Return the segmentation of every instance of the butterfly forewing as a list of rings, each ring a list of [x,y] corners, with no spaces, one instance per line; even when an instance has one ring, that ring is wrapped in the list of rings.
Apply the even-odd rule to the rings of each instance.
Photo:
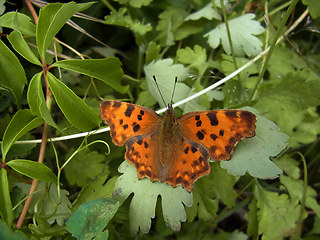
[[[218,161],[223,160],[229,160],[236,145],[240,140],[246,137],[253,137],[255,134],[255,130],[256,116],[249,111],[241,110],[219,110],[215,111],[204,111],[188,113],[178,119],[181,134],[185,136],[185,137],[202,145],[207,149],[211,158]]]
[[[101,103],[100,108],[100,116],[102,120],[106,121],[106,122],[110,128],[110,133],[112,140],[115,145],[121,146],[129,139],[134,136],[150,134],[156,130],[157,130],[160,123],[162,117],[150,109],[129,103],[111,100],[106,100]]]

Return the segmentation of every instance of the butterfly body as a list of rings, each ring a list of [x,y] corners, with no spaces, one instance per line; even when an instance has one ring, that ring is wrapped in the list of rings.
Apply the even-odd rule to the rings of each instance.
[[[126,143],[126,150],[125,159],[134,165],[137,170],[138,178],[142,178],[147,177],[154,181],[166,182],[174,187],[181,185],[190,192],[193,188],[193,184],[197,179],[210,173],[209,157],[219,161],[230,159],[233,150],[238,142],[245,137],[251,137],[255,135],[255,124],[256,120],[255,115],[250,112],[241,110],[225,110],[192,112],[186,114],[177,119],[171,104],[163,116],[156,114],[153,110],[129,103],[110,100],[101,102],[100,114],[101,118],[109,125],[112,140],[116,145],[120,146]]]

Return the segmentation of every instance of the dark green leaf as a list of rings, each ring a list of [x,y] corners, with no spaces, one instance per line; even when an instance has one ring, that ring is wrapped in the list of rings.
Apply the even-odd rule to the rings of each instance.
[[[119,202],[109,198],[100,198],[95,200],[94,200],[85,204],[81,205],[75,213],[69,219],[66,224],[67,226],[67,230],[75,237],[79,240],[84,240],[91,239],[97,236],[101,237],[100,234],[110,221],[118,210],[119,206]]]
[[[21,159],[15,159],[17,160],[12,160],[6,164],[8,165],[16,171],[20,173],[33,179],[37,179],[41,181],[49,182],[54,183],[58,180],[57,179],[55,175],[50,168],[49,168],[45,165],[44,164],[33,161]]]
[[[82,131],[87,131],[98,127],[101,121],[98,114],[91,109],[87,104],[63,83],[59,80],[52,74],[49,72],[47,76],[47,80],[51,90],[58,105],[65,116],[70,123],[75,127]]]
[[[55,124],[55,123],[51,116],[49,109],[47,108],[46,101],[44,97],[41,81],[42,72],[41,72],[34,75],[30,82],[28,89],[27,97],[30,108],[33,114],[38,116],[42,118],[50,125],[58,129],[60,128]]]
[[[0,39],[0,85],[6,88],[10,89],[15,96],[17,103],[19,107],[21,103],[22,94],[24,87],[24,86],[27,82],[27,81],[24,70],[20,63],[18,59],[2,41]]]
[[[38,117],[34,117],[29,109],[23,109],[25,110],[20,110],[14,115],[6,129],[5,133],[4,134],[3,141],[1,146],[3,159],[5,159],[7,153],[14,142],[16,141],[25,134],[31,130],[39,126],[43,123],[42,119]]]
[[[122,68],[121,67],[121,63],[118,58],[112,57],[108,57],[110,58],[98,59],[72,60],[65,60],[59,61],[53,64],[53,66],[67,69],[89,76],[100,80],[104,82],[109,85],[116,90],[122,93],[126,93],[130,86],[125,86],[121,85],[121,81],[123,74]]]
[[[41,66],[41,64],[39,60],[31,50],[26,42],[23,37],[21,33],[17,31],[12,31],[8,37],[7,37],[10,42],[15,50],[22,56],[30,62],[35,64]]]
[[[7,172],[5,169],[1,168],[0,171],[0,212],[1,218],[5,221],[8,226],[11,226],[12,223],[14,218],[13,213],[12,206],[9,189],[9,185],[7,177]],[[3,231],[0,231],[0,235],[1,237],[1,232]]]

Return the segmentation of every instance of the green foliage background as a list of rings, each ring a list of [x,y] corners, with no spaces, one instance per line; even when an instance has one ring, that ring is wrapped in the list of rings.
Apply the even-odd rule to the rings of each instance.
[[[285,239],[320,239],[320,172],[319,135],[320,78],[319,29],[320,4],[318,0],[286,1],[282,0],[262,1],[177,0],[173,1],[127,0],[57,3],[32,7],[27,0],[16,5],[0,0],[0,128],[2,161],[0,167],[0,239],[131,239],[133,234],[138,239]],[[164,183],[152,182],[148,179],[138,180],[135,168],[124,160],[124,147],[114,147],[107,131],[94,131],[104,127],[99,117],[99,104],[104,99],[125,100],[157,110],[165,106],[151,76],[156,76],[161,91],[166,102],[170,101],[175,77],[179,76],[173,101],[179,105],[175,108],[177,116],[192,111],[227,108],[244,108],[257,115],[256,137],[239,142],[230,162],[210,162],[212,173],[196,182],[193,192],[189,193],[181,187],[174,188]],[[233,73],[244,65],[248,66],[238,74]],[[191,97],[202,90],[206,91],[195,99]]]

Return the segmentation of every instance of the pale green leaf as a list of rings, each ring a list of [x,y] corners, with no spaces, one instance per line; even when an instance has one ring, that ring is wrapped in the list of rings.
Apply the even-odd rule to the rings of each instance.
[[[276,156],[287,146],[288,136],[285,134],[280,132],[278,126],[271,121],[261,116],[252,108],[244,108],[252,112],[257,116],[256,129],[256,136],[251,138],[247,138],[239,142],[229,161],[221,161],[221,167],[227,169],[229,174],[236,175],[243,175],[247,172],[253,177],[265,179],[278,177],[283,171],[270,160],[270,156]]]
[[[229,25],[233,47],[236,56],[245,56],[243,55],[251,56],[255,56],[261,51],[262,43],[255,35],[259,35],[263,33],[264,29],[257,20],[252,20],[256,16],[253,14],[245,14],[245,15],[229,20]],[[218,47],[221,44],[225,52],[229,55],[231,54],[231,51],[227,34],[226,25],[223,23],[203,36],[208,38],[208,44],[214,49]]]
[[[128,4],[133,7],[136,8],[141,8],[143,6],[147,6],[154,0],[116,0],[114,1],[118,2],[123,5]]]
[[[299,162],[291,157],[290,155],[286,154],[279,158],[275,159],[274,161],[286,174],[295,179],[297,179],[300,177],[300,173]]]
[[[205,18],[209,20],[215,19],[220,20],[222,19],[219,12],[218,13],[217,9],[213,8],[212,3],[208,3],[208,4],[204,6],[204,7],[197,11],[193,13],[186,17],[185,21],[191,20],[196,21],[194,20],[198,20],[202,18]]]
[[[195,44],[194,49],[189,48],[191,47],[187,47],[184,49],[179,49],[177,52],[177,57],[178,61],[184,64],[188,64],[191,69],[193,68],[197,70],[198,74],[202,75],[205,71],[208,66],[207,63],[207,57],[206,50]]]
[[[147,178],[138,180],[135,166],[125,161],[119,166],[119,172],[123,173],[118,179],[116,183],[114,193],[113,195],[123,201],[128,198],[130,194],[135,193],[131,201],[129,213],[131,233],[136,234],[140,229],[142,233],[146,233],[150,230],[151,224],[151,219],[155,217],[155,209],[158,197],[159,195],[161,197],[161,201],[164,220],[167,226],[176,231],[179,231],[181,227],[181,222],[187,221],[184,206],[190,207],[192,204],[192,194],[188,192],[180,186],[174,188],[166,183],[154,182]]]

